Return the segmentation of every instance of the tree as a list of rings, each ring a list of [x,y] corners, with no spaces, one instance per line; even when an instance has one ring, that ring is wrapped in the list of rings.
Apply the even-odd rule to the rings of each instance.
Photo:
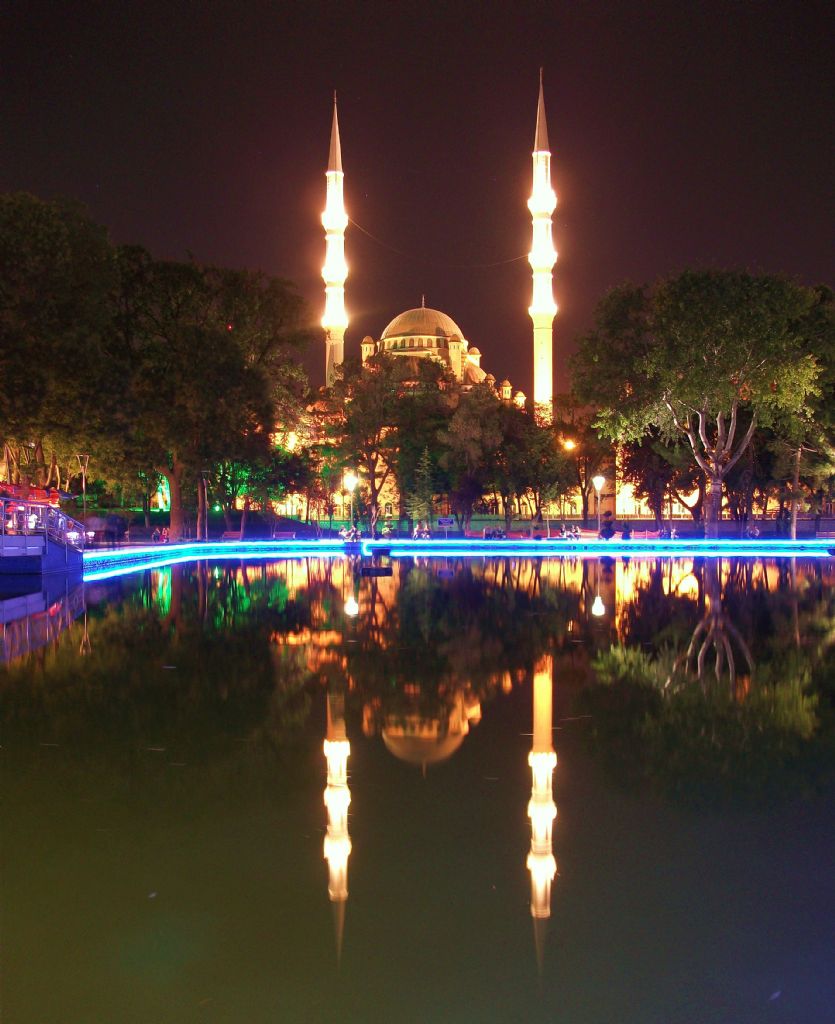
[[[302,304],[287,282],[251,273],[185,263],[155,261],[140,249],[121,251],[119,340],[128,354],[129,378],[122,416],[131,423],[135,445],[168,482],[171,501],[171,538],[178,539],[183,533],[183,487],[192,482],[198,484],[198,525],[206,529],[206,479],[219,464],[228,502],[248,467],[270,459],[272,433],[278,417],[290,418],[301,406],[303,378],[289,356],[305,339],[300,327]]]
[[[408,514],[412,520],[421,521],[425,520],[431,524],[433,503],[435,488],[433,478],[433,465],[428,446],[423,451],[414,476],[414,487],[408,494],[406,498],[406,507]]]
[[[400,389],[396,411],[397,452],[393,468],[396,485],[401,498],[401,511],[415,518],[405,499],[418,488],[420,468],[426,451],[429,455],[433,495],[447,491],[446,473],[440,463],[441,446],[438,441],[438,433],[447,426],[458,398],[453,377],[444,366],[434,360],[401,360],[398,365],[407,369],[408,380]],[[428,517],[428,510],[421,518]]]
[[[613,291],[598,306],[595,329],[582,339],[573,366],[575,387],[581,399],[598,407],[596,425],[614,441],[637,440],[654,424],[666,438],[681,437],[688,443],[706,481],[705,507],[706,535],[717,537],[723,481],[748,447],[757,425],[803,418],[816,391],[820,364],[808,345],[816,296],[812,291],[782,278],[727,271],[688,271],[660,282],[651,290],[626,285]],[[747,429],[740,429],[742,413],[747,414]]]
[[[533,501],[534,511],[537,517],[541,517],[543,505],[558,499],[569,492],[575,481],[574,464],[560,443],[550,423],[542,423],[530,416],[526,429],[527,455],[527,487]]]
[[[373,536],[380,511],[380,494],[393,469],[399,446],[399,437],[396,429],[397,409],[402,379],[395,357],[376,356],[363,366],[354,361],[345,361],[331,391],[332,417],[330,431],[335,448],[343,465],[356,467],[361,473],[368,488],[371,530]]]
[[[443,447],[440,462],[449,477],[450,502],[458,523],[465,531],[469,529],[474,504],[484,493],[491,480],[492,467],[502,439],[501,404],[493,391],[485,384],[480,384],[463,393],[447,427],[439,431],[438,438]]]
[[[803,344],[821,369],[817,388],[799,413],[779,411],[774,428],[777,441],[775,448],[779,455],[785,455],[786,448],[791,455],[790,522],[789,532],[792,539],[796,538],[797,517],[801,499],[801,478],[805,473],[812,478],[811,491],[818,491],[823,483],[832,477],[835,460],[835,358],[835,303],[831,290],[821,287],[812,291],[813,301],[804,325]]]
[[[656,528],[660,529],[664,515],[665,502],[673,496],[685,504],[682,492],[692,491],[696,485],[693,477],[691,460],[681,444],[665,444],[659,435],[657,428],[650,428],[650,432],[638,441],[629,442],[620,449],[620,468],[622,479],[632,484],[637,497],[646,501],[655,518]],[[700,503],[698,499],[690,511],[697,519],[700,512]]]
[[[594,489],[592,479],[613,461],[613,449],[609,441],[602,439],[594,424],[595,416],[592,410],[582,408],[576,395],[570,394],[559,397],[555,405],[557,413],[553,425],[553,429],[573,471],[573,477],[581,498],[583,523],[588,523],[590,497]]]
[[[110,416],[117,401],[120,368],[108,345],[112,312],[111,296],[116,276],[114,255],[104,229],[92,222],[82,206],[68,201],[45,202],[25,193],[0,194],[0,437],[4,450],[3,466],[11,481],[27,477],[38,484],[67,482],[72,473],[75,452],[90,452],[110,430]]]

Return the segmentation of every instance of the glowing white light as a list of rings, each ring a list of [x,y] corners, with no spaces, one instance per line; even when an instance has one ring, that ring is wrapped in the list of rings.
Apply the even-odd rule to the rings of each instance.
[[[599,617],[605,614],[606,609],[600,594],[597,594],[592,605],[591,611],[592,615]]]
[[[359,479],[355,472],[349,470],[344,475],[343,480],[345,488],[350,492],[353,493],[359,482]]]
[[[346,600],[344,608],[345,614],[350,617],[356,617],[359,612],[359,605],[355,598],[352,596]]]

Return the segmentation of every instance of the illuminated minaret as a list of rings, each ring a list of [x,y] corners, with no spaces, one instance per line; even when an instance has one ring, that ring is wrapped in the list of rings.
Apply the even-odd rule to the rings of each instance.
[[[533,275],[532,302],[528,310],[533,322],[534,348],[534,369],[533,398],[537,411],[549,420],[552,416],[553,386],[552,356],[553,340],[553,321],[558,309],[553,297],[552,272],[557,256],[552,239],[552,215],[556,206],[556,196],[551,186],[550,158],[541,69],[533,161],[533,176],[532,193],[527,205],[532,215],[532,246],[529,257]]]
[[[326,234],[326,257],[322,272],[326,293],[325,307],[322,323],[325,333],[326,355],[326,385],[332,385],[335,378],[335,367],[344,361],[344,335],[348,322],[344,301],[344,285],[347,275],[347,266],[344,254],[344,236],[348,221],[343,198],[343,175],[336,101],[335,94],[328,166],[326,174],[327,186],[326,206],[321,218]]]
[[[348,897],[347,876],[348,860],[352,848],[348,828],[348,810],[351,798],[347,778],[347,762],[350,751],[350,744],[347,738],[344,715],[344,696],[341,691],[333,692],[329,689],[327,700],[327,736],[324,742],[324,749],[327,765],[327,784],[324,797],[328,820],[327,831],[324,841],[324,856],[328,863],[329,875],[328,893],[333,905],[337,952],[337,961],[341,959],[342,940],[344,928],[345,906]]]
[[[531,912],[534,922],[534,931],[538,963],[541,971],[545,934],[546,921],[550,917],[551,885],[556,873],[556,863],[552,850],[552,827],[557,811],[552,796],[552,777],[557,761],[552,742],[552,683],[553,664],[551,655],[544,655],[535,667],[533,689],[533,744],[528,760],[532,773],[532,787],[528,810],[531,826],[531,846],[527,861],[531,879]]]

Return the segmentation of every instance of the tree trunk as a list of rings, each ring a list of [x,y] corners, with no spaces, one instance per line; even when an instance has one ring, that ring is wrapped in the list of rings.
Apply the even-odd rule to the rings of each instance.
[[[146,529],[150,530],[151,526],[150,509],[150,499],[147,493],[143,493],[142,498],[142,506],[144,521]]]
[[[201,541],[203,537],[205,526],[205,506],[203,480],[201,476],[197,483],[197,508],[196,531],[196,540]]]
[[[165,466],[158,467],[157,471],[167,480],[169,486],[170,504],[169,538],[171,542],[182,540],[184,527],[184,513],[182,501],[182,479],[184,467],[175,457],[172,462],[172,468]]]
[[[512,496],[503,494],[502,497],[505,525],[505,532],[509,534],[511,530],[513,514]]]
[[[198,527],[198,540],[208,541],[208,486],[206,478],[201,475],[198,484],[198,517],[202,524],[202,529]]]
[[[250,504],[250,499],[248,494],[245,498],[240,522],[240,539],[243,540],[245,536],[245,532]]]
[[[231,532],[234,530],[233,521],[231,511],[231,505],[224,503],[222,509],[225,527],[226,531]]]
[[[719,533],[722,492],[722,477],[717,475],[712,475],[707,478],[704,505],[705,538],[718,539]]]
[[[792,484],[791,507],[790,532],[790,539],[795,540],[797,536],[797,523],[800,471],[801,465],[802,447],[799,446],[795,452],[793,477]]]
[[[54,475],[55,478],[55,486],[60,488],[60,473],[57,461],[57,455],[53,452],[51,457],[51,461],[47,473],[45,484],[46,488],[50,486]]]

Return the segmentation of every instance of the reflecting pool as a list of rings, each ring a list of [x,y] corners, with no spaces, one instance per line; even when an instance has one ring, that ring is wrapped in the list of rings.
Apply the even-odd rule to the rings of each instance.
[[[541,1022],[692,1024],[830,1021],[835,999],[835,713],[835,566],[831,560],[600,560],[460,559],[302,558],[277,562],[183,564],[0,600],[0,713],[3,766],[0,989],[4,1024],[97,1024],[101,1022]]]

